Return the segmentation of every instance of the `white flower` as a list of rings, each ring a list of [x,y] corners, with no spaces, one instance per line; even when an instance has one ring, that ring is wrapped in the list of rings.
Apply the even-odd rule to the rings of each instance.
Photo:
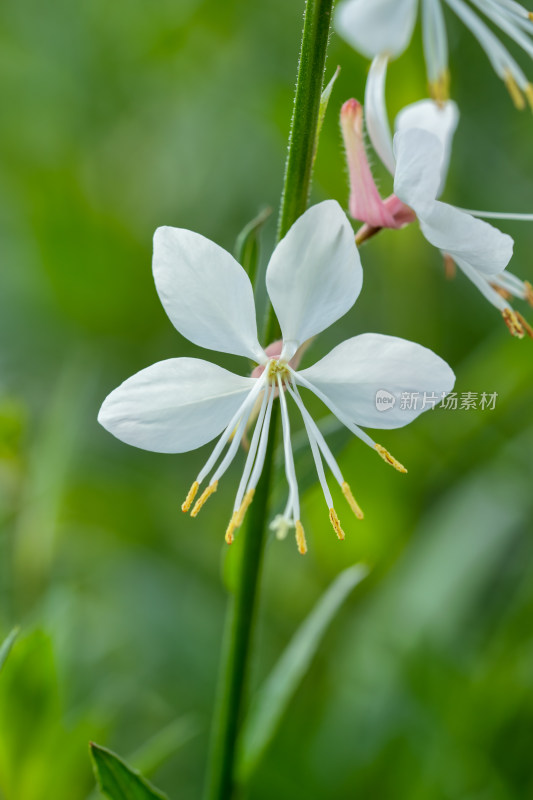
[[[484,212],[468,212],[438,200],[446,179],[452,140],[458,121],[457,105],[450,101],[440,105],[428,99],[407,106],[396,116],[394,141],[389,128],[385,99],[386,57],[380,56],[373,60],[366,85],[364,114],[368,131],[373,147],[394,179],[394,194],[382,201],[373,180],[366,153],[362,127],[363,109],[355,100],[346,101],[341,112],[341,123],[350,174],[350,214],[366,224],[357,234],[357,241],[364,241],[377,227],[399,228],[418,218],[422,233],[431,244],[440,249],[447,261],[453,260],[493,305],[499,309],[510,331],[520,338],[533,332],[523,317],[510,306],[508,299],[510,294],[532,301],[533,295],[530,284],[505,271],[513,252],[513,239],[474,215],[485,216]]]
[[[153,272],[157,290],[167,314],[178,331],[199,346],[251,358],[263,367],[257,377],[243,377],[199,358],[174,358],[154,364],[128,379],[104,400],[98,420],[111,433],[128,444],[156,452],[179,453],[197,448],[218,436],[214,450],[196,478],[181,509],[196,516],[235,457],[257,398],[262,399],[225,539],[230,543],[250,504],[263,467],[274,398],[280,399],[288,495],[286,511],[274,523],[280,537],[293,526],[301,553],[306,550],[292,450],[288,400],[292,401],[302,416],[332,524],[340,539],[344,536],[324,473],[324,459],[356,516],[363,516],[337,463],[317,425],[306,408],[299,389],[311,390],[349,429],[400,471],[406,470],[382,447],[374,442],[359,426],[388,429],[404,426],[420,414],[424,408],[401,409],[401,392],[435,393],[440,399],[452,389],[455,377],[449,366],[429,349],[398,338],[377,334],[361,334],[345,341],[314,365],[298,371],[288,363],[302,345],[344,315],[354,303],[362,287],[362,270],[350,223],[336,202],[327,201],[312,207],[302,215],[275,249],[267,268],[266,285],[282,331],[283,345],[279,356],[268,357],[258,342],[252,285],[246,273],[230,254],[196,232],[168,227],[158,228],[154,238]],[[393,407],[381,412],[376,405],[376,392],[386,390],[394,400]],[[207,486],[197,500],[197,491],[207,478]]]
[[[486,54],[495,72],[504,82],[516,106],[521,109],[525,107],[526,99],[533,108],[533,87],[516,61],[487,24],[473,9],[481,12],[492,23],[523,49],[529,56],[533,58],[533,15],[514,0],[470,0],[470,4],[462,0],[421,0],[423,44],[430,90],[433,97],[440,102],[447,99],[449,82],[447,37],[442,5],[446,3],[475,37]],[[402,53],[408,46],[412,36],[419,4],[418,0],[346,0],[338,6],[335,17],[335,29],[351,46],[369,58],[379,55],[394,57]]]

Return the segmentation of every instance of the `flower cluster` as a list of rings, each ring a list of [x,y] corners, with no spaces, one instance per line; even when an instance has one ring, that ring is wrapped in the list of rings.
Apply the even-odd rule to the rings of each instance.
[[[183,453],[218,440],[182,503],[182,511],[196,517],[238,454],[240,443],[249,445],[225,537],[231,543],[252,502],[265,463],[275,403],[279,403],[287,488],[286,507],[270,525],[280,539],[292,528],[301,554],[308,548],[301,518],[289,405],[300,415],[332,527],[340,540],[345,536],[328,482],[329,473],[355,516],[361,520],[363,512],[307,404],[308,392],[318,398],[344,426],[400,472],[407,470],[363,429],[401,428],[442,399],[448,408],[458,408],[454,373],[445,361],[419,344],[373,332],[348,338],[312,366],[299,368],[304,351],[315,337],[348,312],[361,292],[363,275],[358,246],[383,228],[398,229],[417,222],[425,239],[441,252],[448,272],[458,267],[501,314],[512,335],[533,337],[533,328],[509,303],[511,296],[533,303],[533,286],[507,271],[513,252],[513,239],[480,217],[528,218],[532,216],[467,211],[442,200],[454,135],[460,118],[456,104],[448,98],[447,46],[442,4],[446,3],[475,35],[520,108],[528,100],[533,107],[533,89],[516,62],[478,14],[478,10],[533,56],[533,24],[530,14],[512,0],[421,0],[425,51],[432,97],[407,106],[395,117],[393,137],[387,112],[385,90],[388,61],[408,47],[416,19],[419,0],[344,0],[336,14],[337,29],[351,44],[373,59],[366,85],[364,107],[353,98],[342,105],[341,125],[350,179],[349,213],[362,224],[356,234],[341,207],[331,199],[311,207],[292,226],[273,251],[266,272],[266,289],[283,337],[279,342],[259,344],[253,288],[247,273],[229,253],[196,232],[172,227],[158,228],[154,238],[153,274],[159,297],[175,329],[197,346],[251,359],[255,365],[250,375],[235,374],[204,359],[183,357],[158,362],[132,376],[105,398],[98,420],[112,435],[133,446],[163,453]],[[365,140],[365,125],[372,146],[392,178],[392,192],[383,199],[374,183]],[[482,394],[479,408],[494,407],[496,395]],[[469,392],[463,408],[478,407]]]

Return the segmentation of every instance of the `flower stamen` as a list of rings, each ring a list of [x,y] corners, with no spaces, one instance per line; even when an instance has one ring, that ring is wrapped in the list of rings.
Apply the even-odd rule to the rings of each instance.
[[[524,338],[525,333],[521,323],[515,311],[514,311],[509,307],[507,307],[502,310],[502,317],[508,329],[512,335],[520,339]]]
[[[449,69],[443,69],[436,79],[429,82],[429,91],[430,95],[435,101],[440,108],[443,108],[449,99],[450,79]]]
[[[379,444],[375,444],[375,448],[384,461],[392,466],[398,471],[402,473],[407,473],[408,470],[387,451],[384,447]]]
[[[191,517],[196,517],[205,503],[206,503],[210,496],[217,490],[218,484],[218,480],[216,480],[208,486],[203,492],[199,498],[196,502],[194,507],[191,513]]]
[[[444,272],[446,280],[453,280],[456,276],[456,265],[454,260],[450,254],[444,253],[443,256]]]
[[[255,488],[251,488],[246,493],[239,509],[238,509],[236,521],[239,528],[242,525],[247,511],[252,502],[255,492]]]
[[[334,508],[332,506],[329,510],[329,517],[334,530],[337,535],[338,539],[342,541],[345,539],[345,534],[342,528],[337,514]]]
[[[279,377],[283,382],[288,378],[289,372],[288,365],[284,362],[280,360],[275,359],[271,359],[268,366],[266,370],[267,377],[271,383],[275,383]]]
[[[520,324],[527,335],[531,338],[533,338],[533,329],[521,313],[514,311],[515,314]]]
[[[353,495],[350,486],[345,480],[341,485],[342,492],[354,514],[361,521],[364,517],[364,513],[355,499]]]
[[[519,110],[523,110],[526,104],[524,97],[514,77],[509,69],[505,69],[503,77],[504,83],[508,91],[515,106]]]
[[[364,514],[353,496],[349,484],[345,481],[339,468],[320,431],[304,405],[293,376],[292,387],[288,385],[288,390],[301,412],[315,461],[318,475],[330,513],[330,520],[340,539],[344,539],[344,533],[334,510],[331,495],[327,486],[320,454],[322,453],[330,468],[355,516],[360,520],[364,518]],[[339,536],[339,530],[343,534]]]
[[[195,498],[199,488],[199,484],[198,481],[194,481],[187,495],[185,500],[181,506],[182,512],[187,513],[189,510]]]
[[[524,281],[525,299],[529,304],[529,305],[533,306],[533,287],[529,281]]]
[[[305,534],[304,529],[302,525],[300,520],[296,520],[295,524],[296,534],[296,540],[299,552],[299,553],[303,555],[307,553],[307,546]]]
[[[227,527],[225,535],[225,540],[228,545],[232,544],[234,540],[234,532],[238,527],[237,523],[238,511],[234,511],[232,515],[231,519]]]

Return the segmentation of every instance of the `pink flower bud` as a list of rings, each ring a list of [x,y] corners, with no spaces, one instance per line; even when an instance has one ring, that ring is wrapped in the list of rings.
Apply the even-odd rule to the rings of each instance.
[[[399,228],[415,218],[413,212],[393,195],[383,201],[375,184],[367,157],[363,131],[363,108],[357,100],[351,98],[342,105],[340,120],[348,164],[350,185],[349,209],[352,217],[365,223],[372,228]]]

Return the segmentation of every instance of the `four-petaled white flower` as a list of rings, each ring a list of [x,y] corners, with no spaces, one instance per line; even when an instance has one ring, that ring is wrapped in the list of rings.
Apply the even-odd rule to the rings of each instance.
[[[463,0],[444,0],[479,42],[497,75],[503,80],[516,106],[523,110],[527,100],[533,108],[533,87],[516,61],[487,24],[472,8],[472,5],[504,33],[517,43],[529,56],[533,58],[533,15],[515,0],[470,0],[470,5]],[[408,46],[412,36],[418,9],[418,0],[347,0],[338,6],[335,17],[335,29],[351,46],[369,58],[379,55],[394,57],[401,54]],[[422,0],[422,28],[424,52],[431,95],[440,102],[447,100],[449,83],[447,37],[442,5],[443,0]]]
[[[439,397],[451,391],[455,377],[449,366],[429,349],[398,338],[377,334],[364,334],[348,339],[311,367],[297,371],[289,363],[303,344],[343,316],[354,303],[362,287],[362,269],[351,226],[337,202],[326,201],[310,208],[299,218],[273,252],[265,275],[268,293],[281,328],[284,343],[278,356],[268,357],[258,342],[253,292],[248,275],[229,253],[196,232],[168,227],[158,228],[154,238],[153,273],[158,294],[170,319],[178,331],[198,346],[251,358],[263,368],[254,370],[255,377],[242,377],[206,361],[194,358],[174,358],[151,365],[127,380],[105,399],[99,415],[100,424],[127,444],[158,452],[177,453],[193,450],[220,436],[212,453],[195,480],[181,509],[197,515],[234,458],[258,399],[260,407],[225,539],[230,544],[251,502],[263,468],[274,399],[280,400],[286,474],[289,490],[286,511],[276,522],[279,532],[295,526],[299,552],[307,550],[300,518],[299,494],[291,445],[291,432],[287,402],[290,397],[301,414],[334,530],[340,539],[344,536],[325,477],[323,458],[355,514],[363,515],[326,441],[305,406],[300,393],[301,386],[315,394],[345,426],[400,471],[406,471],[384,448],[374,442],[359,426],[390,429],[403,426],[419,415],[423,409],[401,410],[399,401],[403,392],[435,392]],[[376,407],[376,395],[381,389],[394,396],[385,412]],[[208,478],[206,489],[197,497],[201,484]]]
[[[533,334],[532,329],[520,314],[512,309],[508,301],[510,295],[533,301],[533,291],[531,286],[505,270],[513,251],[513,238],[475,216],[485,216],[484,212],[468,212],[438,200],[446,179],[452,139],[458,120],[457,106],[450,101],[440,105],[428,99],[407,106],[396,116],[394,141],[390,132],[385,100],[386,57],[380,56],[373,60],[366,85],[364,113],[367,129],[373,146],[385,166],[394,177],[394,193],[383,201],[374,182],[367,157],[363,132],[363,109],[356,100],[346,101],[341,112],[341,124],[348,162],[350,179],[350,215],[366,224],[357,234],[357,241],[363,241],[374,229],[383,227],[400,228],[417,218],[425,238],[442,252],[447,262],[453,261],[501,313],[511,333],[519,337]],[[512,218],[529,218],[529,215],[502,215]]]

